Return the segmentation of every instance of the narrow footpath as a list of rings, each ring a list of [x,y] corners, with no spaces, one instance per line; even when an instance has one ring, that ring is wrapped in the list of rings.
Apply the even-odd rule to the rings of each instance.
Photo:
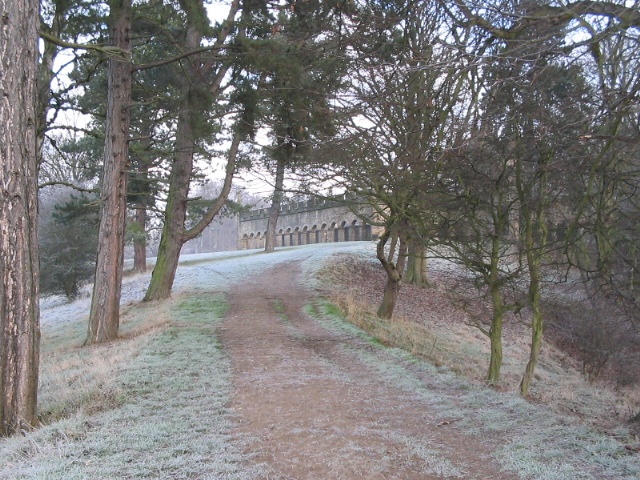
[[[439,426],[428,406],[415,395],[400,390],[382,380],[372,367],[360,360],[354,350],[368,347],[361,341],[329,332],[306,314],[303,307],[310,301],[310,293],[301,283],[298,263],[280,266],[260,276],[253,277],[231,291],[229,297],[231,307],[221,328],[222,347],[231,360],[234,390],[231,405],[237,419],[238,433],[249,440],[245,450],[266,479],[381,479],[424,480],[457,478],[487,480],[517,479],[516,475],[503,471],[490,454],[492,446],[485,439],[455,430],[455,425]]]

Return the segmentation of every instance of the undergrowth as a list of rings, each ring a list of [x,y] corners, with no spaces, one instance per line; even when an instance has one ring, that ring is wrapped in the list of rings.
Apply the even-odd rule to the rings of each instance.
[[[463,372],[471,377],[479,377],[484,373],[477,363],[466,364],[460,360],[466,356],[482,357],[484,352],[470,343],[465,343],[463,348],[462,342],[452,334],[437,332],[425,325],[407,318],[398,315],[391,321],[382,320],[376,316],[372,306],[358,299],[354,292],[348,290],[331,295],[332,305],[326,306],[331,314],[343,315],[349,322],[371,334],[376,340],[382,344],[401,348],[421,357],[429,360],[436,366],[446,366],[459,373]]]

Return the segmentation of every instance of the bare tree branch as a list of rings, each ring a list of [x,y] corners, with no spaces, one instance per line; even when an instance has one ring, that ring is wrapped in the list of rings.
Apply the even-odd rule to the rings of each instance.
[[[86,188],[73,184],[69,182],[61,181],[50,181],[48,182],[41,183],[38,185],[38,189],[42,189],[51,186],[65,186],[73,189],[80,192],[89,193],[99,193],[100,190],[96,188]]]
[[[109,57],[125,61],[130,61],[131,54],[129,51],[125,51],[117,47],[94,44],[83,44],[72,42],[68,42],[50,34],[44,30],[41,29],[39,33],[40,37],[46,41],[54,44],[63,48],[87,50],[103,53]]]

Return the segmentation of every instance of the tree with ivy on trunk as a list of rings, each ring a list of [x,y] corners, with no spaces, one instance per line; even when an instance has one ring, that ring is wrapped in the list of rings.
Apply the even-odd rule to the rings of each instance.
[[[0,437],[27,430],[37,425],[37,398],[40,340],[38,283],[37,204],[36,85],[38,46],[39,2],[34,0],[0,0],[0,12],[2,19],[0,27],[0,88],[2,95],[0,102],[0,225]]]
[[[512,187],[511,196],[515,202],[517,223],[510,231],[522,263],[522,279],[528,288],[520,306],[530,314],[531,338],[529,359],[520,386],[521,394],[527,395],[533,378],[542,343],[544,327],[543,296],[547,273],[562,268],[562,262],[554,252],[560,251],[564,244],[560,239],[552,237],[549,232],[557,222],[572,223],[576,211],[575,206],[569,202],[572,184],[585,173],[576,171],[576,167],[587,154],[584,143],[578,139],[589,130],[592,93],[579,66],[564,65],[563,60],[549,55],[532,54],[515,61],[507,50],[502,80],[492,98],[500,97],[493,109],[500,111],[503,119],[494,138],[502,148],[494,158],[509,162]],[[536,49],[550,46],[537,45]]]
[[[498,129],[495,138],[506,146],[504,152],[513,163],[514,193],[517,199],[519,224],[516,234],[526,273],[527,293],[523,306],[530,309],[532,320],[530,355],[520,386],[522,395],[528,394],[542,344],[544,325],[541,305],[545,261],[558,245],[554,245],[549,234],[551,206],[555,215],[571,212],[565,223],[570,225],[564,248],[579,257],[589,202],[602,196],[586,194],[584,201],[576,200],[574,186],[586,179],[585,191],[598,190],[600,185],[610,185],[610,172],[601,177],[597,165],[615,141],[615,130],[595,133],[589,131],[588,125],[600,123],[585,108],[583,81],[574,71],[585,51],[595,58],[598,68],[593,77],[601,87],[605,63],[617,72],[624,63],[603,62],[600,46],[609,39],[626,37],[631,41],[624,49],[629,53],[640,28],[640,14],[636,8],[623,2],[595,2],[578,0],[557,6],[541,1],[518,1],[507,11],[499,1],[480,3],[463,0],[441,1],[456,28],[471,28],[488,36],[487,45],[502,45],[504,50],[494,58],[506,73],[498,86],[503,92],[496,97],[503,103],[505,119],[496,125]],[[633,87],[629,90],[616,82],[615,92],[627,92],[611,104],[604,99],[600,115],[607,120],[621,119],[617,107],[628,108],[634,101]],[[584,148],[584,140],[599,140],[604,148],[595,154]],[[592,165],[580,171],[572,167],[586,162]],[[604,251],[608,250],[609,239],[602,236]],[[596,207],[596,224],[600,214]]]
[[[461,266],[471,274],[480,296],[489,299],[490,319],[472,303],[468,309],[468,291],[452,298],[468,312],[470,323],[490,339],[490,355],[486,379],[489,384],[495,386],[499,384],[503,357],[503,326],[506,314],[517,309],[519,304],[512,291],[522,271],[517,251],[517,241],[512,233],[518,215],[517,196],[514,192],[513,167],[510,157],[502,152],[494,139],[496,134],[493,128],[501,128],[500,118],[488,106],[486,113],[472,129],[472,137],[461,146],[448,153],[449,157],[438,187],[440,210],[436,213],[439,233],[434,243],[438,246],[438,256]],[[489,105],[499,101],[493,93],[489,91],[486,101]]]

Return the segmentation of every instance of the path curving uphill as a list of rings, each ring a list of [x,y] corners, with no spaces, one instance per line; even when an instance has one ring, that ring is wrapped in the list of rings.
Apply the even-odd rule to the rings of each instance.
[[[230,309],[221,328],[221,344],[231,360],[233,390],[231,407],[236,413],[238,434],[250,440],[245,451],[268,479],[392,479],[415,480],[456,478],[473,479],[512,479],[518,477],[503,471],[491,455],[491,441],[456,431],[439,420],[439,415],[419,397],[384,380],[373,366],[362,360],[357,350],[371,351],[380,349],[355,336],[328,330],[305,311],[313,299],[303,281],[300,262],[290,262],[275,267],[232,289],[229,294]]]
[[[89,297],[68,304],[57,298],[42,299],[43,369],[40,403],[60,417],[43,427],[9,439],[0,439],[0,480],[68,480],[137,478],[160,479],[196,478],[201,480],[310,479],[414,479],[635,480],[640,478],[640,456],[622,440],[594,429],[577,417],[564,415],[542,405],[527,402],[514,392],[496,391],[400,350],[386,347],[330,313],[317,291],[325,287],[316,272],[351,255],[362,255],[375,262],[373,243],[349,242],[282,248],[269,255],[256,250],[184,256],[177,272],[173,297],[165,302],[141,303],[150,273],[126,277],[123,287],[124,316],[122,341],[107,345],[82,348]],[[449,328],[446,306],[436,301],[420,304],[429,318]],[[450,274],[450,263],[433,261],[431,271]]]

